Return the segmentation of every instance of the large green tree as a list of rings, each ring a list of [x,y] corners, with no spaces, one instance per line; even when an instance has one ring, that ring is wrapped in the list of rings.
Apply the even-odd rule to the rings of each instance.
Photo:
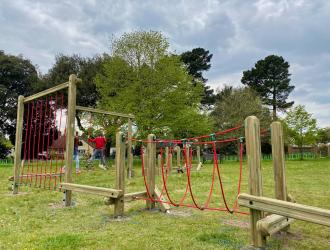
[[[238,125],[242,125],[246,117],[252,115],[257,116],[260,120],[261,128],[268,128],[271,121],[269,110],[265,107],[263,107],[261,100],[255,91],[247,87],[241,88],[234,88],[230,86],[225,86],[223,89],[218,91],[217,96],[217,101],[214,110],[211,114],[215,122],[215,125],[218,130],[223,130],[234,127]],[[225,149],[228,153],[238,153],[237,147],[230,147],[233,143],[228,145]],[[263,151],[267,151],[266,149],[268,145],[268,138],[263,136],[262,145]],[[233,136],[240,136],[244,135],[244,131],[236,131],[231,134]]]
[[[299,105],[289,110],[284,120],[285,124],[286,132],[290,142],[297,145],[299,148],[301,157],[301,161],[303,158],[303,146],[306,145],[315,144],[318,138],[317,121],[313,118],[311,114],[306,111],[304,106]]]
[[[267,105],[272,107],[273,115],[273,120],[277,120],[277,110],[285,110],[293,105],[293,101],[287,103],[287,98],[294,88],[294,86],[290,85],[289,63],[285,61],[283,57],[274,55],[270,55],[261,60],[258,61],[252,69],[243,72],[243,76],[241,80],[243,84],[248,86],[255,90],[261,96],[263,103]]]
[[[4,135],[8,135],[12,143],[14,143],[15,139],[16,118],[17,108],[17,99],[20,94],[25,96],[30,95],[38,84],[39,80],[37,71],[35,67],[29,60],[24,58],[21,56],[15,56],[6,54],[2,51],[0,51],[0,133]]]
[[[181,62],[179,57],[171,55],[168,51],[168,44],[167,39],[160,33],[151,31],[149,32],[135,32],[126,34],[114,41],[112,45],[113,51],[113,57],[107,59],[104,63],[103,67],[103,72],[97,75],[96,84],[101,97],[99,106],[106,109],[115,111],[132,113],[136,116],[135,120],[140,136],[144,137],[149,133],[154,133],[159,136],[174,136],[183,137],[195,135],[209,131],[211,124],[206,116],[199,113],[199,106],[203,91],[202,85],[193,86],[192,78],[186,71]],[[114,125],[118,126],[126,121],[117,120]]]
[[[204,88],[204,93],[201,102],[204,106],[214,105],[216,99],[215,97],[214,90],[205,84],[208,80],[202,74],[207,71],[211,68],[211,60],[213,56],[209,51],[199,47],[191,50],[192,51],[187,51],[181,54],[180,57],[182,61],[186,66],[189,74],[193,76],[195,84],[202,84]]]

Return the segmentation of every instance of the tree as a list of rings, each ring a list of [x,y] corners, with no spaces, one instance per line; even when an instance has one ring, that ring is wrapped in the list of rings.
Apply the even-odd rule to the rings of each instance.
[[[168,48],[168,42],[159,32],[134,32],[129,34],[125,34],[112,45],[114,56],[106,60],[103,65],[103,72],[97,75],[96,80],[97,88],[101,96],[99,106],[106,109],[121,112],[132,113],[136,116],[135,120],[139,133],[139,137],[145,138],[148,133],[154,133],[158,136],[165,137],[175,136],[182,137],[190,136],[208,131],[210,127],[210,123],[206,116],[199,113],[199,105],[203,91],[202,87],[193,87],[192,78],[186,71],[178,56],[169,55]],[[118,119],[113,121],[112,127],[119,126],[127,121]]]
[[[29,96],[33,91],[34,87],[38,85],[39,81],[38,75],[37,71],[35,67],[29,60],[24,58],[21,56],[6,55],[3,51],[0,51],[0,133],[4,135],[8,135],[12,143],[14,143],[15,139],[16,118],[17,108],[17,100],[19,95]]]
[[[247,116],[253,115],[258,117],[260,121],[262,127],[268,127],[270,123],[270,118],[269,111],[265,108],[264,108],[260,99],[256,93],[251,89],[246,87],[244,88],[233,88],[229,86],[225,86],[223,90],[220,90],[218,94],[219,100],[216,102],[214,111],[212,113],[212,117],[214,118],[217,128],[221,129],[225,129],[236,126],[240,124],[243,124],[244,120]]]
[[[325,127],[327,128],[322,128],[318,130],[318,142],[323,143],[329,143],[330,141],[330,127]]]
[[[303,105],[299,105],[289,110],[284,120],[286,124],[287,134],[291,142],[295,144],[299,147],[300,155],[300,159],[303,160],[303,146],[305,145],[312,144],[316,143],[317,139],[317,132],[316,119],[312,118],[312,114],[308,113]]]
[[[214,111],[211,114],[215,122],[216,129],[223,130],[230,128],[243,124],[246,117],[252,115],[257,116],[260,120],[261,127],[265,128],[269,127],[270,121],[270,117],[269,110],[263,106],[261,101],[258,95],[254,91],[247,87],[243,88],[234,88],[230,86],[225,86],[223,89],[218,91],[218,101],[216,102]],[[239,131],[231,134],[234,136],[241,136],[243,131]],[[268,143],[267,140],[263,140],[263,144]],[[238,150],[235,152],[238,153]]]
[[[0,133],[0,159],[1,159],[5,158],[13,147],[13,146],[9,140],[7,139]]]
[[[53,86],[67,81],[70,74],[75,74],[82,79],[82,83],[77,85],[77,105],[85,106],[90,107],[95,107],[99,96],[96,90],[95,79],[96,74],[100,72],[102,63],[104,59],[108,55],[100,56],[96,56],[89,58],[85,58],[78,55],[67,56],[62,54],[58,54],[55,59],[55,63],[48,73],[44,76],[43,81],[43,85],[39,86],[39,91]],[[82,124],[80,119],[81,114],[77,111],[76,120],[81,131],[85,129]]]
[[[125,33],[119,38],[113,39],[111,46],[112,52],[112,56],[121,58],[131,66],[138,70],[144,65],[154,68],[156,62],[166,55],[170,54],[168,53],[169,44],[167,39],[163,36],[161,32],[153,31],[134,31],[136,32]]]
[[[195,84],[199,83],[203,84],[204,90],[204,94],[201,103],[204,105],[213,105],[215,102],[215,95],[213,89],[209,88],[211,87],[204,84],[208,81],[203,76],[203,72],[207,71],[209,70],[211,66],[210,62],[214,54],[210,54],[209,51],[199,47],[200,48],[195,48],[190,51],[185,52],[180,55],[181,61],[186,65],[188,72],[191,76],[193,76]]]
[[[243,84],[248,86],[255,90],[261,97],[263,103],[272,107],[273,115],[273,120],[277,120],[277,110],[285,110],[291,107],[295,102],[287,102],[287,98],[294,88],[294,86],[290,85],[289,63],[284,60],[282,56],[270,55],[263,59],[264,60],[259,60],[251,70],[244,71],[241,81]]]

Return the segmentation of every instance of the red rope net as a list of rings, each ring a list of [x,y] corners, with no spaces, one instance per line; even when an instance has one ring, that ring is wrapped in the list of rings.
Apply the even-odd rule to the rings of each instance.
[[[188,207],[202,210],[225,211],[230,213],[247,214],[247,213],[239,210],[237,201],[237,197],[239,194],[241,189],[243,160],[243,154],[244,146],[242,137],[238,138],[231,138],[220,140],[215,137],[226,134],[241,128],[243,126],[239,126],[234,128],[223,131],[220,131],[212,135],[206,136],[202,136],[180,140],[157,140],[153,141],[141,140],[132,139],[146,144],[151,143],[155,143],[159,149],[162,188],[160,197],[156,199],[152,197],[146,176],[144,157],[145,153],[143,147],[141,147],[141,167],[143,179],[147,194],[147,198],[139,198],[142,199],[154,202],[164,203],[178,207]],[[224,185],[222,179],[220,164],[219,164],[217,152],[217,145],[222,143],[235,142],[236,140],[239,144],[239,174],[237,184],[237,194],[234,203],[230,208],[225,192]],[[206,197],[206,201],[202,202],[197,200],[194,190],[198,188],[196,185],[193,189],[193,182],[191,176],[191,172],[193,168],[192,164],[193,148],[194,145],[202,145],[200,144],[211,145],[213,157],[213,164],[210,185]],[[170,156],[173,151],[172,145],[176,145],[174,144],[182,146],[184,159],[186,182],[185,190],[179,201],[175,201],[172,194],[170,192],[168,186],[168,176],[170,171],[169,166]],[[216,178],[219,184],[220,196],[219,203],[223,203],[224,207],[214,207],[210,206],[211,200],[214,195],[215,183]],[[165,160],[166,162],[166,167],[164,167],[164,145],[171,145],[168,149],[168,153]],[[192,204],[188,204],[185,201],[189,195],[192,202]],[[204,139],[206,138],[212,138],[212,141],[199,141],[200,139]],[[163,195],[168,201],[162,199]]]

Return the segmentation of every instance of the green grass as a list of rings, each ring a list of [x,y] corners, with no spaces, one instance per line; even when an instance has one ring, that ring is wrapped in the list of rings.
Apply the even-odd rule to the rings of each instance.
[[[145,201],[135,201],[125,205],[126,216],[122,221],[112,220],[113,207],[103,206],[103,199],[96,196],[74,193],[75,206],[71,208],[62,208],[63,193],[28,187],[20,187],[20,195],[14,196],[8,190],[10,183],[6,180],[12,173],[11,165],[0,169],[0,249],[177,249],[238,249],[249,246],[248,216],[212,211],[201,211],[189,208],[172,208],[172,214],[164,214],[157,211],[145,211]],[[286,162],[288,189],[290,194],[300,203],[330,209],[330,159],[291,161]],[[285,238],[273,238],[268,241],[268,249],[330,249],[330,228],[324,227],[295,220],[291,227],[289,236]],[[75,182],[107,187],[114,187],[114,168],[106,171],[96,168],[92,171],[86,171],[75,177]],[[232,206],[236,193],[239,166],[237,162],[226,162],[221,167],[221,172],[228,202]],[[198,202],[202,204],[206,201],[211,179],[212,166],[208,165],[199,172],[192,172],[192,187]],[[173,174],[168,181],[169,192],[173,195],[173,199],[178,201],[185,190],[186,175]],[[274,197],[274,187],[271,161],[263,161],[264,195]],[[136,164],[135,169],[136,177],[131,180],[126,180],[126,192],[140,191],[144,190],[140,167]],[[215,186],[215,192],[211,203],[212,207],[223,207],[217,180]],[[242,192],[247,192],[247,170],[244,164]],[[159,186],[161,181],[158,175],[157,180]],[[191,199],[187,199],[187,203],[191,203]]]

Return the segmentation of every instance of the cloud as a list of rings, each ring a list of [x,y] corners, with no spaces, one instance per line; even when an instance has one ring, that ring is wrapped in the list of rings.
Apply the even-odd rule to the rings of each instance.
[[[0,30],[1,34],[0,47],[7,53],[22,54],[37,64],[42,72],[46,73],[54,62],[54,56],[59,53],[70,54],[77,53],[87,57],[98,53],[109,52],[109,46],[112,35],[118,36],[124,32],[135,30],[160,30],[169,38],[172,50],[178,53],[200,46],[213,52],[212,67],[206,75],[211,86],[216,89],[226,83],[239,86],[242,72],[254,66],[255,62],[271,54],[281,55],[290,63],[291,81],[296,87],[290,98],[300,104],[304,104],[309,112],[313,112],[322,126],[330,126],[329,111],[329,95],[330,35],[328,31],[330,2],[319,0],[312,1],[306,0],[249,0],[243,1],[235,0],[177,1],[153,0],[139,1],[108,1],[104,0],[72,1],[60,0],[54,1],[2,0],[0,4]]]

